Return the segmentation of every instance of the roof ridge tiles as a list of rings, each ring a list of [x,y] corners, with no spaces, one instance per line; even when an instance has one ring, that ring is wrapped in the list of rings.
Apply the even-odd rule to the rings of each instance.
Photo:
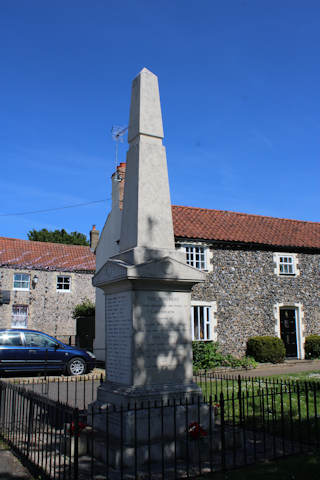
[[[172,208],[177,208],[197,210],[209,212],[224,213],[235,215],[243,216],[256,217],[264,219],[268,219],[286,221],[293,222],[319,225],[320,223],[320,222],[311,221],[295,219],[288,218],[276,217],[266,215],[254,214],[242,212],[238,212],[226,210],[211,209],[207,208],[200,207],[184,206],[176,205],[172,205]]]
[[[86,245],[66,244],[58,242],[49,242],[35,241],[27,239],[22,239],[10,237],[6,237],[0,236],[0,241],[3,240],[7,240],[21,242],[27,242],[30,244],[43,245],[43,244],[55,246],[57,245],[61,246],[72,247],[79,247],[89,249],[91,248],[87,245]]]

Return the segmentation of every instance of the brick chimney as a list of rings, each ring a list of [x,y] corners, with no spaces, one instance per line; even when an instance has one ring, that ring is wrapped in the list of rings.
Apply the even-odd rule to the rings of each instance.
[[[114,186],[114,182],[117,182],[118,186],[119,207],[121,211],[123,207],[124,187],[124,185],[126,169],[126,164],[125,162],[121,162],[117,167],[117,168],[116,172],[112,175],[112,181]]]
[[[99,232],[100,231],[96,230],[96,225],[94,225],[93,224],[92,229],[90,232],[90,250],[93,252],[95,252],[99,239]]]

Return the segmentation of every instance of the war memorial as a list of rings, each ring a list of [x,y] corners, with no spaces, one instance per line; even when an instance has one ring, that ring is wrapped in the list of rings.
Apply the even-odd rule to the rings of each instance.
[[[132,86],[128,139],[127,168],[120,239],[120,253],[110,258],[106,258],[104,266],[94,275],[93,284],[104,291],[106,306],[106,381],[99,387],[97,400],[94,405],[95,410],[140,407],[139,412],[125,411],[120,420],[118,412],[108,416],[109,427],[114,439],[112,450],[113,464],[117,466],[118,449],[117,445],[120,440],[125,443],[124,462],[130,465],[133,460],[133,441],[138,442],[139,457],[147,456],[147,443],[152,442],[153,459],[160,456],[164,436],[168,453],[177,452],[177,439],[179,445],[179,435],[185,437],[186,419],[185,401],[188,406],[188,423],[199,418],[198,406],[202,395],[200,387],[193,382],[191,333],[190,328],[190,306],[191,288],[196,283],[204,281],[205,273],[186,265],[183,254],[175,250],[165,147],[162,143],[163,131],[158,79],[152,72],[144,68],[134,80]],[[95,415],[94,428],[105,430],[106,421],[103,415]],[[170,403],[175,410],[175,421],[168,406],[164,415],[155,407]],[[209,423],[206,406],[202,404],[201,413],[204,422]],[[176,446],[173,450],[174,438]]]

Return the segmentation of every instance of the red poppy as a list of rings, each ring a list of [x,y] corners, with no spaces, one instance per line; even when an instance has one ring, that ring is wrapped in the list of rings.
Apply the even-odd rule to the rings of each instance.
[[[207,432],[196,422],[192,422],[189,426],[188,428],[188,432],[190,436],[193,440],[196,440],[201,438],[207,436]]]
[[[87,425],[80,421],[78,423],[78,436],[79,436],[81,432]],[[72,436],[75,435],[76,426],[74,421],[73,420],[70,426],[70,433]]]

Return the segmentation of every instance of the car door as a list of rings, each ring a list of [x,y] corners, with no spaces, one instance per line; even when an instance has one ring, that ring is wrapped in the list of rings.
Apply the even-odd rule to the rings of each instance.
[[[2,372],[20,370],[25,367],[25,354],[21,334],[19,331],[11,331],[0,331],[0,369]]]
[[[23,332],[26,350],[27,360],[29,367],[33,370],[60,370],[64,369],[65,362],[67,357],[66,357],[64,349],[62,345],[54,339],[44,334],[36,332],[32,332]]]

